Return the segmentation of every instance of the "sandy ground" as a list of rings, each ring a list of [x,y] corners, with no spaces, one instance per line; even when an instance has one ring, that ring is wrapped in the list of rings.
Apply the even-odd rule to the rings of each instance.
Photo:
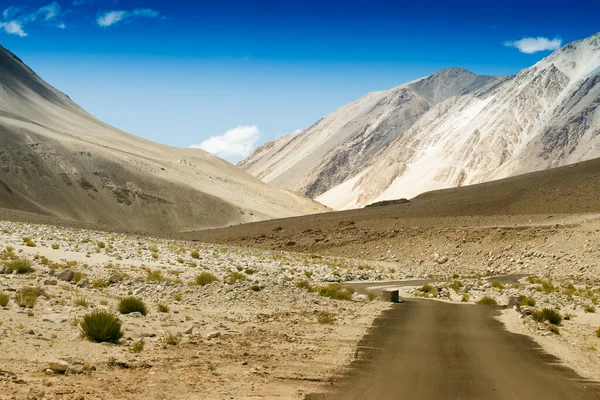
[[[386,304],[361,298],[352,301],[334,300],[295,286],[301,280],[315,286],[337,273],[341,279],[353,278],[358,274],[374,279],[381,272],[340,260],[165,240],[0,221],[0,251],[6,259],[8,245],[16,257],[30,260],[34,269],[26,274],[0,274],[0,292],[10,295],[9,306],[0,309],[0,344],[3,350],[0,360],[0,398],[63,399],[159,399],[302,398],[304,394],[329,384],[353,359],[357,343]],[[81,337],[78,320],[93,309],[108,310],[116,314],[119,298],[133,295],[143,300],[150,310],[147,316],[120,315],[125,335],[118,345],[94,343]],[[81,360],[87,370],[78,375],[46,374],[49,364],[62,358]],[[41,287],[48,297],[40,296],[32,309],[15,305],[16,294],[23,287]],[[205,286],[191,285],[196,275],[210,271],[222,280]],[[181,338],[178,345],[166,344],[165,337],[170,333]],[[70,282],[61,280],[62,273],[71,270],[78,275]],[[149,272],[161,270],[160,280],[149,280]],[[143,340],[145,346],[141,352],[132,352],[134,345]],[[235,282],[227,280],[233,271],[244,277]],[[157,303],[167,304],[169,312],[157,312]],[[35,242],[35,247],[26,246],[23,237]],[[91,285],[101,280],[108,284],[103,288]],[[321,315],[329,315],[330,321],[318,322]]]

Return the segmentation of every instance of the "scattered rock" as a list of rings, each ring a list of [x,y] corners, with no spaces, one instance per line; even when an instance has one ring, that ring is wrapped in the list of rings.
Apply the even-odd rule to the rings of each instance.
[[[68,269],[60,272],[55,275],[57,279],[62,280],[60,281],[70,282],[73,280],[74,276],[75,275],[73,271],[69,269]]]
[[[219,331],[211,331],[213,332],[209,332],[206,336],[206,338],[210,340],[211,339],[217,338],[221,336],[221,332]]]
[[[57,285],[57,280],[55,279],[48,279],[44,280],[43,284],[47,286],[53,286]]]

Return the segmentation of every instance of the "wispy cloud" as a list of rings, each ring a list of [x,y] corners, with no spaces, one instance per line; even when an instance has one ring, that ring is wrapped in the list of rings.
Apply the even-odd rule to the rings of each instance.
[[[220,157],[229,158],[242,158],[248,156],[255,147],[260,135],[259,128],[255,125],[247,125],[234,128],[227,131],[221,135],[213,136],[199,144],[191,145],[190,148],[199,148]]]
[[[28,9],[24,7],[16,7],[12,6],[5,9],[2,13],[3,21],[0,21],[0,29],[4,30],[5,33],[12,34],[22,37],[26,37],[25,26],[39,20],[45,21],[48,25],[58,28],[63,29],[67,26],[59,20],[62,10],[60,5],[56,2],[52,2],[52,3],[34,10]]]
[[[99,26],[104,27],[109,27],[119,23],[128,22],[141,18],[155,18],[160,17],[160,13],[152,9],[148,8],[138,8],[131,11],[121,10],[106,11],[98,14],[96,22]]]
[[[503,44],[508,47],[513,47],[517,48],[521,52],[527,54],[531,54],[542,51],[553,51],[559,49],[563,41],[558,37],[551,39],[544,37],[526,37],[519,40],[513,41],[508,41]]]
[[[22,37],[26,37],[28,33],[25,33],[22,26],[20,22],[16,21],[10,21],[8,22],[0,22],[0,28],[4,30],[7,34],[13,34]]]

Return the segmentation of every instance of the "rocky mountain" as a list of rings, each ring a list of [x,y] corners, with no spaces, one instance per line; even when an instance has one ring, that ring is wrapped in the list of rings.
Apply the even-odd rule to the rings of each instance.
[[[12,53],[0,46],[0,209],[44,216],[71,222],[86,222],[95,226],[133,230],[163,231],[182,231],[201,228],[216,227],[276,217],[284,217],[322,211],[326,208],[305,197],[267,185],[227,162],[198,149],[179,149],[155,143],[127,134],[96,119],[78,106],[65,95],[47,84]]]
[[[339,209],[359,207],[373,202],[414,196],[430,190],[467,185],[600,157],[600,32],[588,38],[568,44],[533,66],[522,71],[514,77],[478,78],[461,92],[454,90],[440,91],[439,101],[418,113],[407,115],[378,103],[370,104],[376,110],[368,116],[365,125],[378,125],[382,130],[378,133],[394,139],[382,145],[373,157],[363,157],[364,152],[348,151],[346,160],[319,171],[317,175],[306,165],[305,173],[296,180],[278,180],[276,176],[284,176],[295,170],[302,160],[271,162],[279,159],[277,152],[270,151],[257,159],[250,158],[240,165],[253,174],[279,186],[298,189],[331,207]],[[338,110],[315,125],[312,130],[333,118],[339,126],[353,126],[361,112],[352,113],[351,105],[366,101],[372,94],[339,110],[348,110],[341,116]],[[433,76],[398,87],[426,87]],[[323,185],[321,176],[336,177],[345,175],[343,181],[329,180],[337,185]],[[435,101],[434,91],[420,89],[420,98]],[[338,172],[349,168],[345,165],[354,165],[356,159],[362,164],[347,174]],[[284,144],[297,142],[307,135],[308,130]],[[371,135],[366,134],[363,141],[364,147],[370,147]],[[314,136],[326,134],[322,127],[310,132]],[[316,150],[306,151],[314,157]],[[328,158],[321,157],[319,166]],[[453,79],[445,75],[443,82]],[[410,126],[399,127],[404,122]],[[345,141],[340,147],[349,146]],[[247,168],[249,159],[253,163]]]
[[[311,197],[316,197],[364,170],[374,158],[386,149],[394,139],[400,136],[428,111],[437,104],[451,97],[471,92],[494,82],[497,78],[476,75],[464,69],[450,68],[436,73],[420,80],[399,86],[387,91],[371,93],[356,101],[340,108],[302,132],[281,137],[260,147],[252,154],[237,165],[253,175],[273,185],[299,191]]]

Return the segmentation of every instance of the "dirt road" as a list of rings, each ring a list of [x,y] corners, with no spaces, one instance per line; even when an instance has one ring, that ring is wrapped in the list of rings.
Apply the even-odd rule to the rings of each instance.
[[[599,386],[595,383],[583,380],[572,371],[559,365],[556,358],[544,352],[529,338],[507,332],[494,316],[498,311],[487,306],[459,305],[435,301],[410,299],[393,307],[376,320],[372,331],[364,337],[358,348],[356,360],[349,371],[334,386],[331,393],[307,395],[307,399],[450,399],[541,399],[550,400],[579,399],[583,400],[600,398]]]

